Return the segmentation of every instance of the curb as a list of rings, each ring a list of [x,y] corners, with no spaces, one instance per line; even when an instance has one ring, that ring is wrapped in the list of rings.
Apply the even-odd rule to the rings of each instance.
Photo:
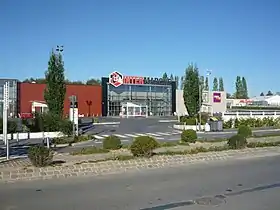
[[[92,123],[92,125],[113,125],[120,124],[120,122],[102,122],[98,123]]]
[[[194,155],[174,155],[170,156],[166,155],[156,156],[148,159],[144,158],[135,159],[123,161],[116,161],[92,162],[77,163],[72,165],[53,166],[42,168],[29,167],[20,169],[12,168],[0,171],[0,183],[8,183],[22,181],[42,180],[74,177],[87,176],[99,176],[125,173],[131,171],[141,171],[149,169],[155,169],[167,167],[184,166],[192,164],[204,162],[207,163],[213,161],[234,159],[242,161],[241,157],[256,157],[265,156],[280,155],[280,147],[269,147],[267,148],[259,148],[239,150],[231,150],[220,152],[215,152],[201,153]]]

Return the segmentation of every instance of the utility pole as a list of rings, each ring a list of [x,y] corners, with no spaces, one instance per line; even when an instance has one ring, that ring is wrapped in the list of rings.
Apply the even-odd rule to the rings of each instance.
[[[73,140],[75,140],[76,132],[76,128],[75,128],[77,125],[77,133],[78,131],[78,123],[75,122],[75,105],[77,102],[77,97],[75,95],[71,95],[69,98],[70,102],[70,115],[72,115],[72,117],[70,118],[73,118],[69,120],[71,120],[73,124],[72,123],[73,128],[72,126],[73,132]],[[76,108],[78,108],[77,106]]]
[[[202,122],[201,115],[202,101],[202,86],[201,82],[202,82],[200,78],[199,81],[199,131],[203,130],[201,128],[201,122],[202,124],[201,120]]]
[[[9,143],[7,129],[8,114],[9,104],[9,82],[6,82],[4,86],[3,99],[3,139],[6,146],[6,159],[9,160]]]

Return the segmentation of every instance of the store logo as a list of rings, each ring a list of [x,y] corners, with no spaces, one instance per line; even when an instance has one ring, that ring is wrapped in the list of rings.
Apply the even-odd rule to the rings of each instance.
[[[118,87],[122,85],[123,83],[123,75],[120,73],[116,71],[114,72],[112,72],[109,76],[109,84],[113,85],[114,87]]]
[[[213,93],[213,102],[216,103],[221,103],[221,93]]]

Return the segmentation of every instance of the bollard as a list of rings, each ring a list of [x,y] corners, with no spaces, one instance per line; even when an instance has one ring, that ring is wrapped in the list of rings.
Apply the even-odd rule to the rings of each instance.
[[[49,137],[46,138],[47,142],[47,148],[50,148],[50,144]]]
[[[19,132],[17,132],[17,138],[16,136],[17,142],[18,145],[19,141]]]

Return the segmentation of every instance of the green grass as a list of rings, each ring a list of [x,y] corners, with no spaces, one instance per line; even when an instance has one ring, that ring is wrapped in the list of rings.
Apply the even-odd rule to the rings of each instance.
[[[72,152],[71,155],[87,155],[94,154],[107,153],[110,151],[102,148],[100,148],[93,146],[91,147],[82,148],[81,150],[80,150]]]

